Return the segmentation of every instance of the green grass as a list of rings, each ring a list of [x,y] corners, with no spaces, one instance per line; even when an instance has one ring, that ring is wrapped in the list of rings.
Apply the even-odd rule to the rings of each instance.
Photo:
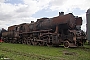
[[[84,47],[74,48],[69,48],[67,49],[63,47],[54,47],[40,46],[34,46],[30,45],[18,44],[5,43],[1,43],[3,44],[0,44],[0,57],[7,57],[13,60],[90,60],[90,45],[84,45]]]

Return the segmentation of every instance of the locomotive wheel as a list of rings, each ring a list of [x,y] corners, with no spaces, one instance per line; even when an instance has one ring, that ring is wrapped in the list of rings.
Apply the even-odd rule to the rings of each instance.
[[[69,48],[70,46],[68,45],[70,45],[69,41],[65,41],[64,44],[64,48]]]

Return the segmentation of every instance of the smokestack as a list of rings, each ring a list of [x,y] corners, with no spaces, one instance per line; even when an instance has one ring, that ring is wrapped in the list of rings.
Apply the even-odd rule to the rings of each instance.
[[[34,23],[34,21],[31,21],[31,23]]]
[[[64,15],[64,12],[59,12],[59,16]]]

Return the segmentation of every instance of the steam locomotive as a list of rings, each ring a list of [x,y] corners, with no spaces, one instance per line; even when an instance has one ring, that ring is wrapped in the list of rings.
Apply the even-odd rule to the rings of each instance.
[[[37,19],[37,21],[36,22],[32,21],[30,22],[32,23],[24,23],[17,25],[15,25],[8,27],[8,31],[2,33],[2,40],[7,43],[18,43],[32,45],[42,45],[53,46],[57,46],[64,45],[65,48],[72,47],[82,46],[85,39],[85,33],[81,30],[80,26],[81,28],[82,22],[82,17],[77,17],[75,16],[71,13],[65,14],[64,16],[64,12],[59,12],[59,16],[51,18],[43,18]]]

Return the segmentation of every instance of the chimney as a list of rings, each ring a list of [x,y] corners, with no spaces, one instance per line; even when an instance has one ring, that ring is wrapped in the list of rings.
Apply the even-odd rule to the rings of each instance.
[[[34,23],[34,21],[31,21],[31,23]]]
[[[59,12],[59,16],[64,15],[64,12]]]

